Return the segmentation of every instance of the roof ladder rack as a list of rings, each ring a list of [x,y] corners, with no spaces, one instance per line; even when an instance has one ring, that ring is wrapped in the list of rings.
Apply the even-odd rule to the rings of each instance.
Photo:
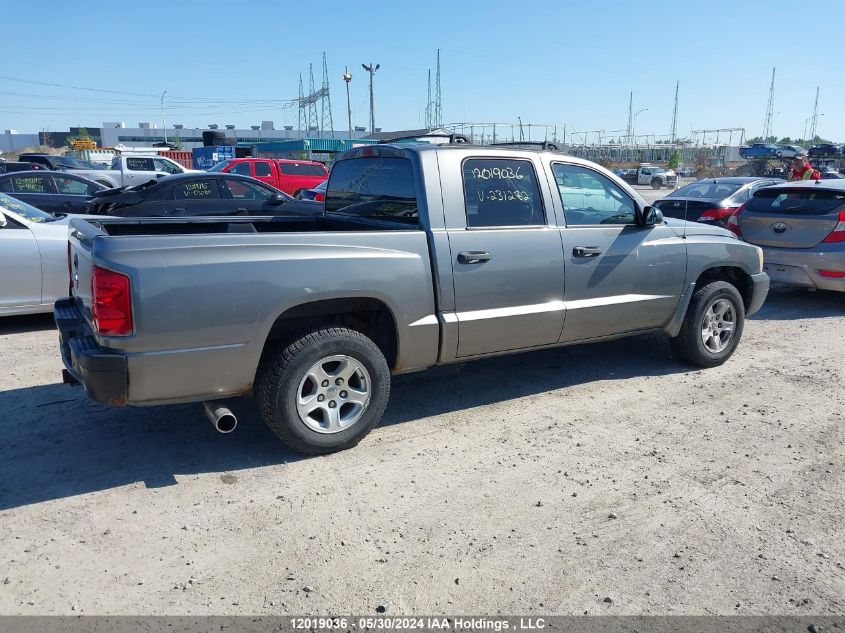
[[[495,147],[499,146],[506,147],[508,146],[513,147],[537,147],[543,150],[560,151],[560,146],[556,143],[545,141],[513,141],[511,142],[502,142],[492,143],[487,146]]]
[[[382,144],[391,143],[408,140],[417,140],[425,138],[448,138],[450,144],[470,144],[470,139],[464,135],[458,134],[430,133],[432,134],[426,134],[407,136],[395,137],[378,141],[378,144]]]

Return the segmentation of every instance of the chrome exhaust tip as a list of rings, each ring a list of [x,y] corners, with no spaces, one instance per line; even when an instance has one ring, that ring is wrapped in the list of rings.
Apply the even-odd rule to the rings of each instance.
[[[237,418],[233,412],[221,401],[205,401],[202,405],[206,415],[211,422],[213,426],[218,432],[226,434],[234,431],[237,425]]]

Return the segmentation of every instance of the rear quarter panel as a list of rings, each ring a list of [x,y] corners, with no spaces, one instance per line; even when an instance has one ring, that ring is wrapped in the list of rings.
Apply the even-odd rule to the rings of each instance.
[[[103,339],[102,344],[127,354],[130,377],[129,403],[140,404],[184,401],[249,392],[268,333],[278,317],[296,305],[332,298],[365,297],[381,300],[391,310],[398,329],[398,372],[435,364],[439,340],[426,233],[414,231],[276,234],[95,237],[92,244],[95,263],[128,274],[132,282],[134,336]]]

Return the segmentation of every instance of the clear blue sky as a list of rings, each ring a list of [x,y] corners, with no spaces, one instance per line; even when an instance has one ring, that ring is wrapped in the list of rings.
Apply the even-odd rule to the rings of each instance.
[[[774,134],[800,137],[812,108],[816,85],[821,86],[818,134],[845,141],[844,2],[712,0],[686,1],[495,1],[287,1],[181,0],[143,4],[113,0],[30,2],[8,0],[3,9],[5,63],[0,71],[0,129],[14,128],[21,132],[65,129],[71,125],[98,127],[104,121],[161,122],[158,94],[167,89],[167,121],[189,127],[233,123],[243,128],[266,119],[296,125],[296,109],[282,109],[280,101],[297,97],[299,72],[307,79],[308,63],[313,63],[319,88],[322,51],[327,53],[335,128],[346,128],[345,92],[341,76],[345,64],[350,67],[354,124],[368,123],[367,78],[361,62],[381,63],[376,79],[376,125],[385,129],[417,127],[424,119],[427,68],[434,70],[436,49],[442,49],[443,121],[510,121],[566,123],[578,130],[617,130],[626,127],[629,91],[634,91],[634,110],[649,108],[637,119],[637,133],[669,133],[675,80],[680,80],[679,134],[694,128],[745,127],[750,137],[762,132],[772,66],[776,66]],[[68,89],[15,81],[11,78],[151,96]]]

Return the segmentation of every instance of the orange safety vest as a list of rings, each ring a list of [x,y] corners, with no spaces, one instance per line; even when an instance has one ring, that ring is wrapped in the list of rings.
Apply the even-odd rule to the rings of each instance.
[[[789,181],[809,180],[820,180],[821,177],[819,172],[812,167],[809,163],[806,163],[800,171],[792,169]]]

